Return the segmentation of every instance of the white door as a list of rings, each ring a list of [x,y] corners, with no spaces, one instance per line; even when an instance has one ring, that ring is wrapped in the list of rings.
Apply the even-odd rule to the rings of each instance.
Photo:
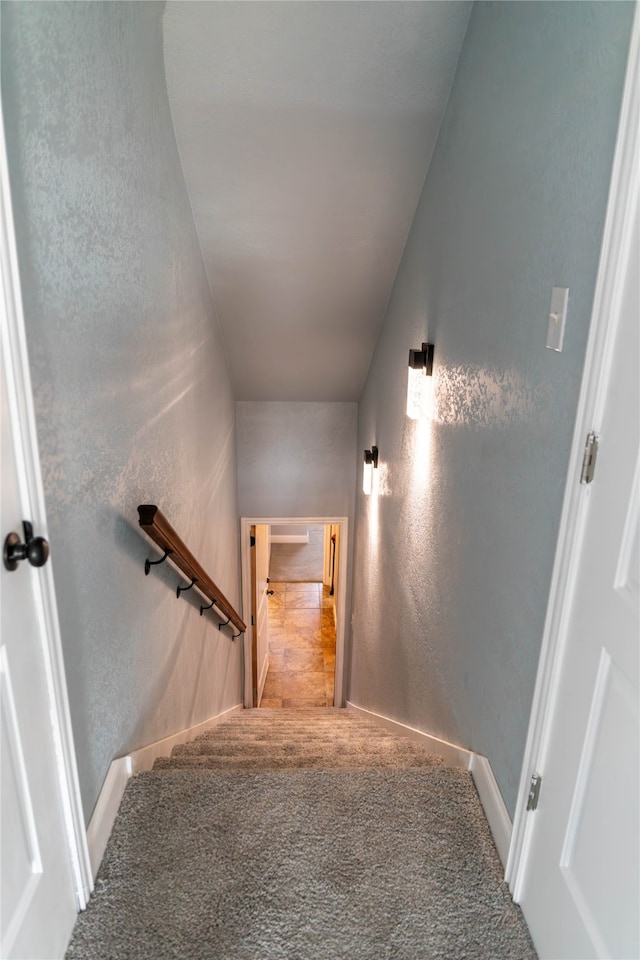
[[[253,633],[253,653],[252,660],[253,682],[253,706],[259,707],[269,666],[268,633],[268,596],[269,583],[268,579],[269,565],[269,524],[257,524],[252,529],[255,542],[252,551],[253,562],[252,577],[254,596],[252,601]]]
[[[1,614],[0,651],[0,842],[2,855],[0,875],[0,954],[4,960],[54,960],[64,955],[78,908],[84,906],[92,885],[73,751],[59,641],[53,583],[49,567],[36,568],[24,559],[11,572],[1,560],[0,564]],[[0,398],[1,458],[0,545],[12,531],[24,542],[23,519],[44,527],[44,512],[18,282],[2,123],[0,114]],[[36,526],[35,535],[45,533]]]
[[[47,684],[42,659],[38,610],[33,581],[41,573],[24,560],[12,573],[2,564],[0,575],[2,598],[0,662],[1,730],[1,806],[0,837],[2,852],[1,890],[2,958],[62,958],[77,912],[77,907],[51,732]],[[22,513],[8,408],[5,372],[2,368],[2,465],[1,524],[2,542],[12,530],[22,536]]]
[[[589,501],[558,686],[554,697],[550,736],[541,766],[542,782],[538,809],[531,813],[529,849],[519,900],[541,958],[611,958],[635,960],[640,956],[639,825],[639,696],[640,558],[639,535],[640,505],[640,405],[639,384],[640,330],[638,202],[637,191],[631,197],[629,260],[620,275],[621,309],[608,318],[613,334],[613,360],[601,386],[604,403],[601,420],[599,453],[592,485],[583,489]]]

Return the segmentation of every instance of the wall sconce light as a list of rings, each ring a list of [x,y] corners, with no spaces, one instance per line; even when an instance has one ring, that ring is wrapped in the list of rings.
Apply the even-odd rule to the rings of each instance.
[[[363,474],[363,493],[367,495],[371,494],[372,488],[373,472],[378,466],[378,450],[377,446],[372,446],[372,449],[364,451]]]
[[[409,350],[407,401],[407,416],[411,419],[418,419],[425,414],[430,416],[430,409],[425,410],[425,407],[430,407],[429,399],[432,392],[432,385],[434,344],[423,342],[420,350]]]

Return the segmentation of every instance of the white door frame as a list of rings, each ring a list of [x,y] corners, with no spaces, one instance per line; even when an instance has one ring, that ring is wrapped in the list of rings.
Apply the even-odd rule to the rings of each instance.
[[[4,302],[0,311],[1,345],[5,359],[9,410],[16,443],[17,466],[23,516],[32,520],[35,529],[44,537],[49,538],[39,455],[26,341],[7,159],[3,115],[0,103],[0,264]],[[51,562],[43,567],[34,582],[35,597],[38,607],[43,660],[48,693],[50,722],[55,748],[55,762],[66,829],[68,849],[79,909],[85,909],[93,884],[82,806],[69,708],[56,596]]]
[[[526,811],[531,776],[534,772],[542,775],[551,735],[553,710],[567,638],[591,487],[579,483],[586,438],[590,430],[600,433],[609,371],[611,365],[616,325],[609,320],[619,314],[624,286],[622,273],[627,263],[633,222],[640,185],[640,7],[636,4],[609,195],[587,350],[562,512],[540,658],[521,775],[511,843],[506,870],[506,879],[515,902],[519,902],[526,870],[531,838],[532,815]]]
[[[244,636],[244,664],[251,664],[253,629],[250,622],[251,598],[250,527],[254,524],[300,524],[307,525],[332,524],[340,526],[339,580],[336,608],[337,619],[336,634],[336,653],[334,696],[334,707],[341,707],[343,703],[345,656],[346,579],[348,539],[348,517],[261,517],[241,518],[241,547],[243,618],[247,624],[247,630]],[[251,671],[245,668],[244,687],[244,707],[253,707]]]

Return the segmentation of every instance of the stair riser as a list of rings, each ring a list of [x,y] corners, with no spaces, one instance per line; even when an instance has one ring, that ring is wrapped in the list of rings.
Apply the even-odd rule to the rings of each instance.
[[[428,754],[420,744],[382,729],[373,723],[346,710],[318,709],[304,710],[254,710],[235,715],[190,743],[175,746],[170,758],[157,759],[154,769],[161,771],[194,769],[210,771],[312,769],[366,769],[383,767],[418,768],[442,765],[441,758]]]

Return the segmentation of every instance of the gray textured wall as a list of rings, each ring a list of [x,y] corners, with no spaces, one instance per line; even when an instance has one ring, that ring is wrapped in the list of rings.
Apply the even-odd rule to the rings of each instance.
[[[238,456],[238,496],[240,517],[257,517],[354,516],[355,498],[357,420],[357,404],[349,402],[269,402],[239,401],[236,405]]]
[[[223,353],[175,143],[165,87],[162,51],[161,5],[142,3],[3,3],[2,16],[2,89],[27,329],[50,530],[51,547],[83,800],[88,819],[112,757],[209,717],[241,700],[240,649],[186,601],[174,598],[178,575],[165,565],[144,578],[143,558],[157,553],[137,527],[137,503],[156,502],[235,605],[239,604],[234,407]]]
[[[632,14],[630,3],[475,3],[446,114],[359,409],[359,449],[378,443],[381,461],[378,496],[358,497],[351,697],[354,702],[488,755],[509,810],[513,813],[540,646],[597,267]],[[436,416],[432,424],[405,419],[407,352],[427,338],[435,343]],[[560,354],[544,349],[552,286],[571,288],[564,350]]]
[[[354,534],[355,498],[357,463],[357,404],[348,402],[268,402],[238,401],[236,407],[239,512],[241,517],[322,517],[345,516],[349,519],[348,561],[346,582],[347,594],[345,663],[349,662],[348,653]]]

